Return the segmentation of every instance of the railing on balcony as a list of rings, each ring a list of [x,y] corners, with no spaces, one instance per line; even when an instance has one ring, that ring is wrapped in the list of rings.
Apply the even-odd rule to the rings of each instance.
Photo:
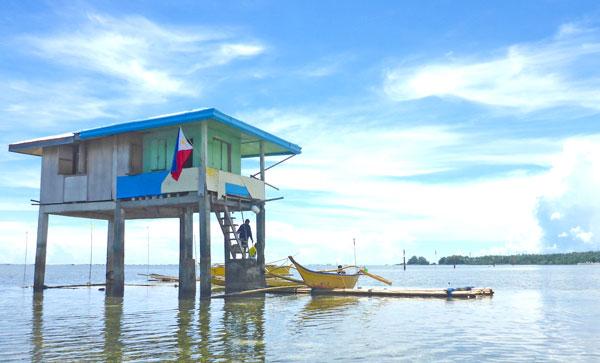
[[[153,196],[157,196],[162,194],[198,191],[198,184],[199,168],[185,168],[177,181],[172,178],[169,171],[159,171],[127,176],[119,176],[117,179],[117,199],[124,199]],[[249,199],[265,200],[265,184],[261,181],[256,179],[235,174],[212,168],[207,168],[206,182],[208,190],[217,193],[218,198],[224,195],[232,196]]]

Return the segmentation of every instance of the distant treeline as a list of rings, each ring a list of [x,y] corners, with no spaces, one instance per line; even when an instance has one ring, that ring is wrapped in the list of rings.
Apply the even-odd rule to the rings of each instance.
[[[571,265],[581,263],[600,263],[600,251],[578,252],[567,253],[545,254],[523,254],[506,256],[496,255],[473,257],[455,255],[444,257],[439,260],[439,265],[452,265],[456,264],[473,265],[492,265],[496,264],[533,265]]]
[[[428,265],[430,264],[428,260],[421,256],[420,257],[414,256],[412,256],[407,262],[408,265]]]

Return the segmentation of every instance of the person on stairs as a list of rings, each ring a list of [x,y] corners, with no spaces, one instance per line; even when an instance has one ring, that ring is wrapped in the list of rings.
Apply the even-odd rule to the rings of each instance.
[[[237,232],[242,245],[242,248],[245,256],[248,250],[248,239],[251,239],[254,244],[254,241],[252,235],[252,231],[250,225],[250,220],[246,219],[244,223],[239,227]]]

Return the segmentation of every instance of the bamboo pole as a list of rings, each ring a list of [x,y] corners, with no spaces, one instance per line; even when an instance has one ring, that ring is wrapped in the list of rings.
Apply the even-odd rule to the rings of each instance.
[[[296,279],[281,275],[270,272],[266,270],[265,269],[265,273],[270,276],[271,276],[285,280],[292,282],[298,283],[300,284],[305,285],[304,281]]]
[[[368,272],[363,269],[359,269],[360,273],[364,274],[364,275],[372,278],[388,285],[392,285],[392,282],[378,275],[372,274]]]

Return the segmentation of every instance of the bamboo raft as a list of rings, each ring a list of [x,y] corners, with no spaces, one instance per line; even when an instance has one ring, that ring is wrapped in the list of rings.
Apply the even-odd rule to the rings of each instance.
[[[417,298],[470,299],[493,296],[494,292],[491,288],[484,288],[430,289],[406,289],[396,288],[374,287],[369,288],[361,287],[350,289],[325,289],[304,287],[292,286],[282,286],[252,290],[248,290],[240,292],[213,296],[213,298],[225,298],[264,293],[283,294],[302,294],[323,295],[346,296],[365,296],[369,297],[373,296],[405,298]]]

